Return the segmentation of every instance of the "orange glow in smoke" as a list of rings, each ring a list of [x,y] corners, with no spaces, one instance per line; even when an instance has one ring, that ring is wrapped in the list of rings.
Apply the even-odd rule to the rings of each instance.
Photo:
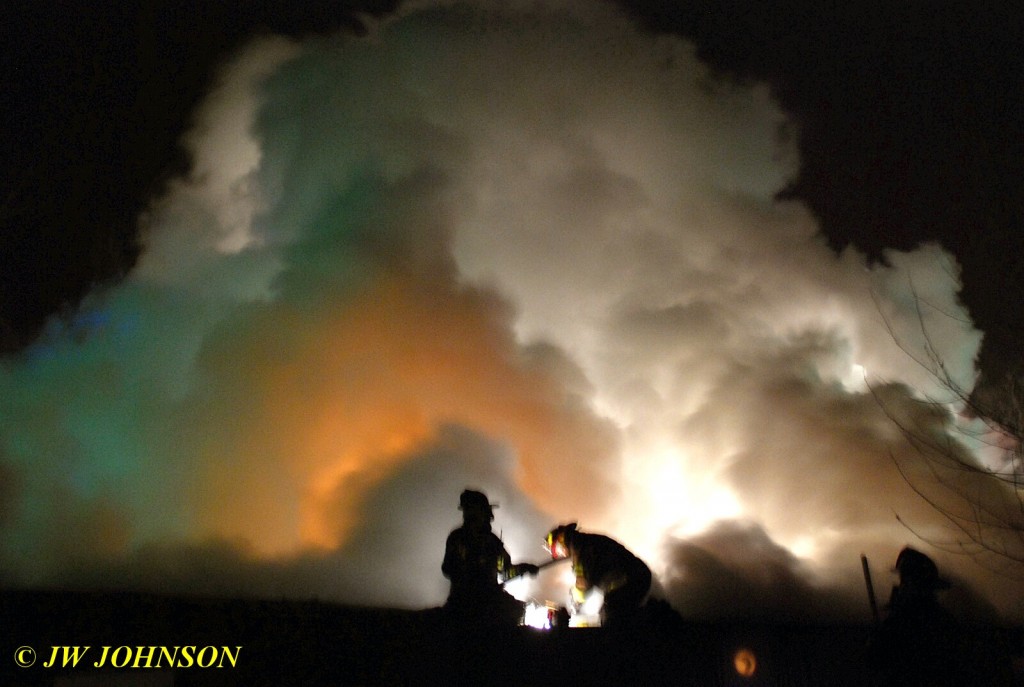
[[[303,545],[329,549],[344,541],[355,522],[355,515],[351,512],[361,502],[353,498],[349,509],[338,508],[338,504],[346,489],[351,490],[353,485],[384,477],[401,462],[402,457],[412,451],[418,446],[427,443],[432,436],[432,432],[421,422],[404,422],[396,416],[395,429],[381,436],[379,451],[366,446],[362,451],[354,450],[338,457],[336,462],[322,469],[312,476],[308,491],[302,501],[302,516],[300,536]]]
[[[542,365],[523,358],[506,325],[504,309],[485,295],[471,290],[453,291],[406,277],[390,277],[337,310],[308,319],[294,312],[268,314],[276,323],[267,330],[287,332],[282,342],[239,337],[239,346],[206,360],[230,391],[242,396],[243,415],[224,419],[221,436],[207,442],[201,451],[225,457],[202,462],[209,465],[198,498],[201,523],[212,536],[246,541],[262,555],[290,553],[304,547],[336,547],[346,540],[371,489],[432,441],[442,425],[456,423],[504,443],[515,453],[519,486],[543,508],[586,514],[597,512],[609,490],[607,478],[595,469],[613,449],[605,431],[586,412],[575,412],[572,400]],[[587,489],[565,491],[565,484],[587,484]]]

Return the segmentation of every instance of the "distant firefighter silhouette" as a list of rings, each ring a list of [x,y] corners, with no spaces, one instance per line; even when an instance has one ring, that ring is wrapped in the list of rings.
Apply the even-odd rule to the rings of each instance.
[[[877,629],[869,647],[869,662],[882,678],[882,684],[893,687],[915,686],[946,687],[974,684],[960,670],[963,657],[963,642],[958,623],[940,604],[937,597],[937,591],[950,587],[948,583],[940,577],[935,563],[925,554],[908,547],[899,552],[895,568],[899,575],[899,584],[893,587],[886,617]]]
[[[639,617],[641,608],[650,590],[652,578],[650,570],[647,565],[618,542],[604,535],[578,531],[576,522],[558,527],[548,533],[546,542],[553,559],[571,557],[576,582],[571,592],[573,604],[580,605],[592,589],[598,589],[603,593],[604,599],[600,615],[602,627],[621,628],[633,626]]]
[[[494,504],[490,503],[486,495],[478,491],[466,490],[461,493],[459,508],[462,512],[463,525],[449,533],[441,572],[450,580],[450,591],[444,610],[463,620],[517,624],[523,614],[523,604],[503,590],[502,583],[510,579],[525,574],[536,574],[538,566],[526,563],[514,565],[500,538],[491,531]]]

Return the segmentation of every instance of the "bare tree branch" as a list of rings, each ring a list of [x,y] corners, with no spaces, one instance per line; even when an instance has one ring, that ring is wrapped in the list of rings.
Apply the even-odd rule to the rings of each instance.
[[[884,414],[899,429],[911,451],[905,457],[889,451],[893,463],[908,486],[951,526],[952,538],[944,541],[918,530],[897,513],[897,520],[917,537],[945,551],[968,555],[990,570],[1003,574],[1024,579],[1024,391],[1017,376],[1008,375],[994,401],[982,402],[972,390],[960,387],[928,332],[924,307],[948,317],[954,317],[922,299],[911,282],[920,348],[909,346],[899,335],[874,295],[876,305],[890,336],[903,351],[936,381],[945,398],[902,399],[898,407],[883,390],[888,388],[885,383],[866,384]],[[988,459],[983,461],[977,450],[985,449]],[[966,422],[957,422],[954,408]]]

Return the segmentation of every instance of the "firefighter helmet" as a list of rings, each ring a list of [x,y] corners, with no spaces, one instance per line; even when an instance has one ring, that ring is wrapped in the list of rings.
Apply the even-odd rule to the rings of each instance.
[[[900,573],[901,583],[910,583],[923,588],[935,590],[949,588],[949,582],[939,576],[937,567],[930,557],[910,547],[905,547],[898,555],[894,569]]]
[[[485,494],[479,491],[471,490],[468,489],[463,491],[460,497],[459,510],[467,510],[478,509],[488,513],[493,518],[492,508],[498,508],[498,504],[491,504]]]
[[[568,551],[569,543],[566,538],[576,531],[577,527],[577,523],[570,523],[565,525],[561,525],[550,531],[547,535],[545,540],[547,549],[548,549],[553,559],[564,558],[568,556]]]

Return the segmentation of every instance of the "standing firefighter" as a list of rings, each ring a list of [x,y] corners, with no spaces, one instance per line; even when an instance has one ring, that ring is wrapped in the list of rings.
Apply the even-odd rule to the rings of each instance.
[[[523,614],[523,604],[502,589],[503,582],[519,575],[537,573],[538,567],[531,564],[514,565],[500,538],[491,531],[494,504],[490,504],[486,495],[478,491],[466,490],[461,493],[459,508],[462,512],[463,525],[449,533],[441,572],[450,580],[450,590],[445,609],[463,619],[517,623]]]
[[[940,577],[936,564],[926,555],[906,546],[898,555],[895,568],[899,575],[899,584],[893,587],[887,615],[878,628],[869,648],[869,661],[882,677],[885,685],[894,686],[949,687],[974,684],[971,680],[965,681],[960,671],[963,658],[961,634],[957,622],[940,604],[937,597],[937,591],[950,587],[948,583]]]
[[[553,559],[571,557],[575,579],[575,584],[571,592],[574,604],[580,605],[591,589],[598,589],[605,595],[600,617],[602,625],[614,628],[630,627],[634,624],[650,589],[652,578],[650,570],[647,565],[618,542],[604,535],[580,532],[575,522],[557,527],[548,534],[546,542]]]

